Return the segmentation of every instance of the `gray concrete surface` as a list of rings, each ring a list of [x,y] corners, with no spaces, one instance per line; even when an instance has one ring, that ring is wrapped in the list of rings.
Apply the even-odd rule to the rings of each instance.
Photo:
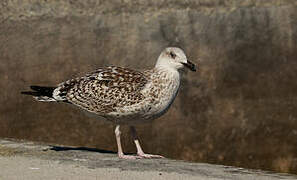
[[[158,179],[164,179],[176,180],[180,179],[211,180],[231,179],[238,180],[262,180],[285,179],[296,179],[297,176],[286,174],[279,174],[268,172],[225,166],[200,163],[192,163],[167,159],[150,159],[128,160],[122,160],[118,159],[115,153],[105,151],[96,149],[86,148],[67,147],[59,145],[54,146],[25,141],[18,141],[10,139],[0,139],[0,180],[24,179],[37,180],[41,179],[45,180],[52,179],[115,179],[128,180],[141,179],[145,180]]]

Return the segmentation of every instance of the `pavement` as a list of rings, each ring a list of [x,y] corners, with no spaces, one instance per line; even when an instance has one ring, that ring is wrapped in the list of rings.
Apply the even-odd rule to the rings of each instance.
[[[118,159],[116,153],[108,151],[90,148],[80,147],[69,147],[61,145],[49,145],[41,143],[24,141],[9,139],[0,139],[0,180],[14,180],[19,179],[42,180],[56,179],[65,180],[69,179],[74,180],[81,180],[88,179],[93,180],[107,179],[136,180],[136,179],[149,180],[153,179],[160,180],[166,179],[175,180],[185,179],[194,180],[223,180],[221,179],[241,180],[245,179],[250,180],[263,180],[286,179],[297,179],[297,176],[288,174],[282,174],[257,170],[252,170],[234,167],[201,163],[193,163],[169,159],[149,159],[127,160]]]

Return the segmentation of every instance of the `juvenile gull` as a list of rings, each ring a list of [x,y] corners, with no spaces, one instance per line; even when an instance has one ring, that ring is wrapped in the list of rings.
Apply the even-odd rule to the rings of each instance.
[[[179,89],[180,83],[180,74],[179,70],[186,67],[193,71],[196,71],[195,65],[188,61],[184,53],[180,48],[172,47],[167,47],[160,55],[154,68],[149,70],[141,71],[120,67],[113,66],[101,68],[82,77],[71,79],[59,84],[55,87],[30,86],[33,91],[22,92],[23,94],[32,95],[37,101],[50,101],[70,103],[94,115],[101,116],[110,121],[116,124],[115,132],[118,149],[118,154],[119,158],[129,159],[144,158],[163,158],[159,155],[145,154],[140,145],[136,131],[134,127],[135,124],[150,121],[159,117],[165,113],[173,102]],[[120,139],[120,124],[129,125],[131,133],[137,149],[137,156],[125,155],[123,152]]]

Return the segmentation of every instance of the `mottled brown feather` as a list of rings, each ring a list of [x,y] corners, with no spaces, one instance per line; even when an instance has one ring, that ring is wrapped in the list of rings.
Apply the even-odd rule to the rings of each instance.
[[[103,114],[115,111],[115,108],[132,105],[139,102],[144,99],[144,95],[140,92],[148,81],[148,78],[142,73],[138,71],[120,67],[111,66],[111,67],[102,68],[90,73],[83,77],[69,80],[59,85],[60,89],[59,95],[63,96],[64,95],[67,100],[73,104],[78,106],[88,111],[93,112],[99,114]]]

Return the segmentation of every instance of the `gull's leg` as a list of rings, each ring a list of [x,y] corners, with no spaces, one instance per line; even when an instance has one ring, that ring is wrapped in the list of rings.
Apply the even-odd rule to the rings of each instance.
[[[164,157],[159,155],[145,154],[142,149],[139,142],[137,133],[134,126],[130,126],[130,128],[132,136],[133,139],[137,149],[137,155],[143,158],[164,158]]]
[[[115,132],[117,144],[118,150],[118,157],[124,159],[137,159],[141,158],[137,156],[126,155],[124,154],[122,149],[121,142],[120,138],[121,132],[119,128],[120,128],[120,125],[116,125]]]

